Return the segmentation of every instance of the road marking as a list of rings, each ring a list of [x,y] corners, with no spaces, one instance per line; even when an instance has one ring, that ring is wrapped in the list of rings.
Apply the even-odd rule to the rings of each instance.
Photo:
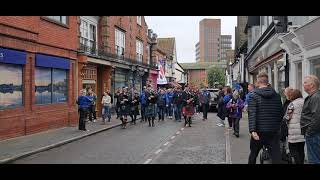
[[[181,128],[181,130],[184,130],[184,128]]]
[[[230,141],[229,130],[227,130],[225,134],[226,144],[226,164],[232,164],[231,157],[231,150]]]
[[[176,135],[180,134],[179,130],[176,134],[178,134]]]
[[[155,154],[157,154],[161,152],[163,150],[160,149],[156,151]]]
[[[175,137],[176,136],[172,136],[171,139],[174,139]]]
[[[168,142],[167,142],[163,145],[166,146],[170,143]]]
[[[153,159],[149,159],[145,161],[144,164],[147,164],[151,162],[152,160]]]

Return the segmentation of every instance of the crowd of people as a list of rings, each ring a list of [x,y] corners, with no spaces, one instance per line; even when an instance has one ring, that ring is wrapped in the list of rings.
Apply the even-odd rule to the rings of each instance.
[[[305,159],[304,147],[306,142],[309,163],[320,163],[320,90],[319,92],[320,83],[317,77],[312,75],[305,77],[303,87],[308,96],[304,99],[300,90],[287,87],[284,92],[286,99],[283,104],[281,97],[269,84],[267,73],[260,73],[257,77],[256,85],[248,84],[248,93],[244,94],[243,89],[233,89],[227,86],[225,87],[220,86],[218,94],[217,115],[219,119],[216,126],[223,127],[225,126],[224,120],[227,119],[229,131],[233,129],[233,135],[239,139],[239,123],[244,111],[248,113],[249,131],[251,136],[250,143],[250,151],[248,163],[255,164],[258,155],[263,146],[267,146],[273,163],[279,163],[283,160],[280,143],[287,143],[291,154],[296,164],[303,164]],[[155,120],[162,121],[166,118],[181,122],[183,117],[185,126],[191,127],[193,115],[202,111],[203,115],[202,121],[207,120],[207,115],[211,98],[211,95],[206,86],[203,90],[186,86],[182,89],[181,87],[171,88],[160,88],[156,90],[149,85],[144,87],[141,93],[133,89],[128,89],[127,87],[119,88],[115,93],[115,109],[117,117],[122,123],[121,125],[124,130],[128,122],[128,117],[131,117],[131,124],[136,125],[137,116],[141,114],[141,122],[148,122],[149,127],[155,127]],[[93,93],[91,88],[83,89],[77,101],[80,115],[79,122],[79,130],[86,130],[85,126],[85,122],[89,114],[89,122],[96,122],[96,107],[97,96]],[[105,92],[101,101],[102,107],[102,120],[105,124],[107,118],[110,123],[111,115],[112,99],[109,92]]]

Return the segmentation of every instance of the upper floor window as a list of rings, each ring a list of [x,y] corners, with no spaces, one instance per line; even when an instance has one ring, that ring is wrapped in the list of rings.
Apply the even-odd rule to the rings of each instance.
[[[137,24],[141,26],[142,24],[142,16],[137,16]]]
[[[143,42],[139,40],[136,40],[136,53],[137,57],[136,57],[138,62],[142,62],[143,56]]]
[[[59,23],[67,25],[67,16],[45,16],[48,18],[55,21],[59,22]]]
[[[93,23],[88,20],[81,18],[80,33],[80,44],[81,48],[87,52],[92,53],[90,54],[95,54],[97,45],[97,24]]]
[[[125,33],[122,31],[118,29],[115,29],[115,46],[116,54],[120,56],[124,56],[125,48]]]

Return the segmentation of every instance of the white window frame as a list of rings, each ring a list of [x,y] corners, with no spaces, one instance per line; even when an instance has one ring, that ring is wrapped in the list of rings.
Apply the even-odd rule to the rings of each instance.
[[[142,16],[137,16],[137,24],[141,26],[142,24]]]
[[[137,57],[136,58],[138,62],[142,62],[143,60],[143,42],[140,40],[136,39],[136,53]]]
[[[125,32],[121,31],[121,30],[116,28],[115,31],[115,54],[119,55],[120,56],[124,56],[125,54]]]
[[[55,21],[65,25],[68,25],[68,20],[67,16],[45,16],[48,18]]]
[[[80,26],[80,34],[81,40],[80,38],[80,43],[87,47],[88,47],[88,51],[92,50],[90,49],[95,50],[90,52],[91,53],[95,53],[98,47],[97,36],[98,36],[97,29],[97,23],[93,22],[88,19],[81,17]],[[95,27],[95,37],[92,37],[93,32],[91,30],[91,26],[94,27]],[[95,45],[95,47],[92,46]]]

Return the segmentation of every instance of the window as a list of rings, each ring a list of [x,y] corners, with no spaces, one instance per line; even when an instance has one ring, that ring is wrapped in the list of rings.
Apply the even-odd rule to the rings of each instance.
[[[81,49],[82,49],[86,52],[93,54],[96,54],[97,41],[96,34],[97,36],[97,32],[96,29],[97,25],[89,22],[89,21],[86,20],[81,18],[80,33],[80,41]]]
[[[143,42],[139,40],[136,40],[136,53],[137,57],[136,57],[138,62],[142,62],[143,56]]]
[[[67,82],[67,70],[48,68],[36,67],[35,72],[35,90],[36,104],[49,104],[56,103],[67,102],[67,95],[68,91]]]
[[[22,82],[23,72],[23,66],[10,64],[0,63],[0,110],[14,108],[23,106],[23,86]]]
[[[125,33],[122,31],[118,29],[116,29],[115,32],[115,46],[116,54],[120,56],[124,56],[125,48]]]
[[[59,23],[67,25],[67,16],[45,16],[48,18],[55,21],[59,22]]]
[[[142,22],[142,16],[137,16],[137,24],[141,26]]]
[[[147,57],[148,55],[147,59],[147,63],[150,64],[151,64],[150,60],[151,61],[150,55],[151,57],[151,46],[149,44],[146,46],[147,50]]]

